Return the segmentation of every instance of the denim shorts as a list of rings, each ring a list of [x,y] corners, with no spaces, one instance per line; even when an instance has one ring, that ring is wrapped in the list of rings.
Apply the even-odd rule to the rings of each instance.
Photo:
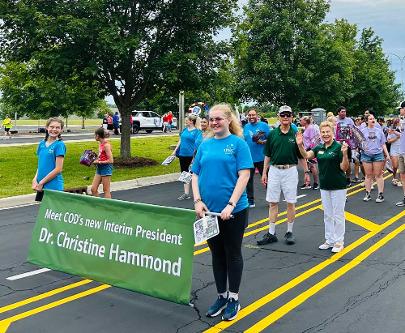
[[[362,152],[361,155],[361,162],[371,163],[374,162],[382,162],[385,160],[384,155],[383,153],[373,154],[369,155]]]
[[[110,164],[97,164],[96,167],[96,174],[102,176],[112,176],[113,167],[112,164],[108,163]]]

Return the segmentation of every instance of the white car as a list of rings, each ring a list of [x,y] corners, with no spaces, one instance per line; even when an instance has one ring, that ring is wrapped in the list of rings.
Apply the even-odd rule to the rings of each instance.
[[[161,116],[156,113],[152,111],[142,111],[134,110],[133,112],[132,110],[133,128],[133,133],[138,133],[140,129],[141,130],[145,130],[147,133],[151,133],[154,130],[163,130],[163,121]]]

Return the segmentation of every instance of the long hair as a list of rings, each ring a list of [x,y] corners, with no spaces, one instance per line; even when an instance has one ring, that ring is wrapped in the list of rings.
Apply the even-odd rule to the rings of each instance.
[[[238,119],[237,119],[236,115],[232,112],[231,106],[228,104],[222,103],[224,104],[217,104],[212,107],[209,112],[214,111],[221,111],[228,120],[230,120],[229,129],[230,133],[243,138],[243,131]],[[209,132],[208,136],[213,136],[214,134]]]
[[[52,117],[48,119],[46,123],[46,128],[53,122],[56,122],[60,124],[62,129],[64,128],[64,124],[63,120],[57,117]],[[46,142],[49,137],[48,130],[46,129],[45,140]],[[58,136],[58,140],[62,140],[61,133]]]

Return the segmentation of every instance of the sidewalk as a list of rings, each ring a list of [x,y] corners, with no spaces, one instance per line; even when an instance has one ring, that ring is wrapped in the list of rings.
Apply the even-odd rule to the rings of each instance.
[[[179,177],[180,173],[174,173],[170,174],[147,177],[124,181],[114,182],[111,183],[111,192],[117,191],[133,189],[148,186],[160,184],[177,181]],[[5,209],[15,207],[37,204],[34,200],[35,198],[35,193],[31,194],[23,195],[9,197],[0,199],[0,209]],[[90,194],[90,186],[88,186],[88,191]]]

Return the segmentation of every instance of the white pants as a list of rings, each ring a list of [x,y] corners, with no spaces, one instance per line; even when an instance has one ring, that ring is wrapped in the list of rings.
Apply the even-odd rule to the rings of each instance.
[[[325,235],[326,242],[333,245],[337,242],[344,244],[345,224],[345,217],[344,215],[346,199],[346,189],[336,190],[321,190],[321,197],[324,213]]]
[[[297,201],[298,170],[296,166],[291,167],[287,169],[279,169],[271,165],[268,174],[268,180],[266,197],[266,201],[272,203],[278,203],[280,199],[281,190],[287,203],[296,203]]]

